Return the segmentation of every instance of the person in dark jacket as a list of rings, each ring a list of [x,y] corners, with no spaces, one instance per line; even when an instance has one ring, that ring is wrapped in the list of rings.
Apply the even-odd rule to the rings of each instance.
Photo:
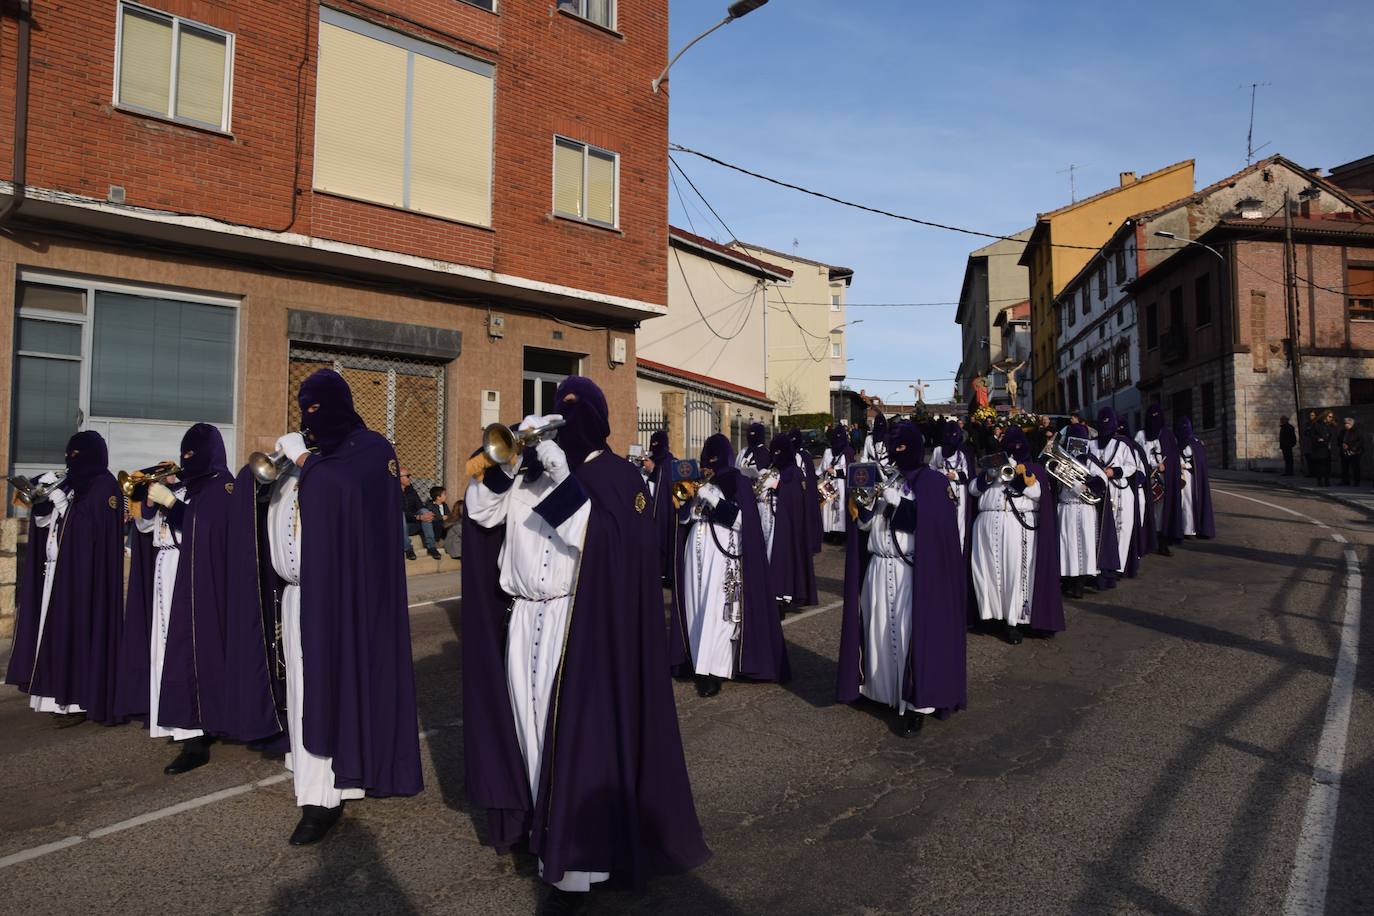
[[[436,515],[424,506],[423,501],[414,487],[407,469],[401,468],[399,472],[400,484],[403,492],[404,536],[404,550],[406,558],[412,560],[417,558],[413,548],[411,539],[414,534],[421,533],[428,555],[437,560],[442,558],[436,547],[435,527]]]
[[[1353,417],[1346,417],[1338,437],[1340,448],[1341,474],[1341,485],[1359,487],[1361,475],[1361,465],[1363,450],[1363,436],[1357,428]]]
[[[1333,449],[1336,445],[1337,432],[1333,416],[1328,419],[1316,420],[1311,426],[1311,455],[1310,462],[1317,485],[1323,487],[1330,486],[1330,477]]]
[[[1317,476],[1315,457],[1316,435],[1320,422],[1316,411],[1309,411],[1307,421],[1302,430],[1302,450],[1304,461],[1305,475],[1313,478]]]
[[[1284,471],[1282,476],[1290,477],[1294,476],[1294,449],[1297,444],[1298,438],[1295,429],[1289,421],[1288,416],[1281,416],[1279,436],[1279,445],[1284,461]]]

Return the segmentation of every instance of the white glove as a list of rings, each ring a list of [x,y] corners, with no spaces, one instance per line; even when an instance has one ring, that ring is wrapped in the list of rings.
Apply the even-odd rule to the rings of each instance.
[[[171,507],[176,501],[174,494],[169,488],[160,482],[155,481],[149,485],[147,493],[148,499],[154,503],[165,508]]]
[[[890,486],[883,489],[883,500],[893,507],[897,507],[903,499],[903,488],[899,486]]]
[[[706,484],[699,489],[698,494],[702,501],[714,509],[723,497],[722,491],[715,484]]]
[[[569,477],[570,473],[566,456],[561,448],[553,439],[546,439],[538,443],[535,448],[536,454],[545,471],[556,484],[560,484]]]
[[[52,491],[46,499],[53,505],[55,509],[60,509],[68,504],[70,500],[70,496],[68,492],[60,489]]]
[[[50,484],[56,482],[57,478],[57,472],[51,471],[43,474],[34,481],[35,484],[44,485]]]
[[[300,457],[309,452],[302,434],[298,432],[293,432],[284,435],[277,440],[275,449],[283,453],[294,463],[298,463]]]
[[[544,418],[538,415],[526,415],[517,427],[517,431],[525,431],[535,429],[543,425]]]

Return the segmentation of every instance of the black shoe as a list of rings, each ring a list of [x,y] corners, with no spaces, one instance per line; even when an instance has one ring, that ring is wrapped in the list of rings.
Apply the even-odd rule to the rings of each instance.
[[[722,678],[715,676],[707,676],[705,688],[701,695],[706,698],[715,697],[721,692],[722,684]]]
[[[1020,645],[1022,642],[1022,636],[1017,626],[1009,624],[1006,628],[1005,637],[1008,644],[1013,645]]]
[[[913,737],[921,731],[926,717],[922,714],[913,710],[909,710],[904,715],[902,721],[902,736],[908,738]]]
[[[442,556],[438,550],[434,547],[430,547],[427,551],[428,555],[432,558],[437,560],[441,560]]]
[[[209,748],[211,743],[210,739],[204,736],[186,739],[181,744],[181,749],[177,757],[164,768],[164,774],[169,775],[178,775],[195,769],[209,762]]]
[[[1084,589],[1081,581],[1075,581],[1071,586],[1070,597],[1076,599],[1082,599],[1084,596]]]
[[[342,815],[343,807],[341,803],[338,807],[327,808],[313,805],[303,805],[301,818],[289,839],[291,845],[297,846],[314,844],[323,839],[338,821]]]
[[[551,886],[539,909],[540,916],[572,916],[583,911],[588,894],[564,891]]]
[[[417,556],[413,548],[405,550],[405,556],[407,560],[416,560]]]
[[[1167,544],[1163,544],[1158,548],[1158,553],[1162,556],[1168,557],[1173,556],[1169,546]]]
[[[695,674],[694,680],[698,696],[706,698],[709,685],[709,679],[706,675]]]

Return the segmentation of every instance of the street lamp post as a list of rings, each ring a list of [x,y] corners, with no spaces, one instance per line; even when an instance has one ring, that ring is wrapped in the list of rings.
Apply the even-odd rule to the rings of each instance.
[[[716,30],[729,23],[744,16],[766,4],[769,0],[737,0],[728,7],[726,17],[690,41],[674,55],[657,78],[652,81],[652,89],[655,94],[659,93],[661,84],[666,78],[671,68],[684,53],[694,45]]]
[[[1210,246],[1204,244],[1195,240],[1178,237],[1175,233],[1162,230],[1157,230],[1153,234],[1158,237],[1181,242],[1188,245],[1194,245],[1205,249],[1214,255],[1224,263],[1226,258],[1218,251]]]

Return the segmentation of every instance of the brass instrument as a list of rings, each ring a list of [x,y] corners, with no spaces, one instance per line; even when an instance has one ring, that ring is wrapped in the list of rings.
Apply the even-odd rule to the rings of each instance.
[[[893,465],[884,465],[878,467],[881,477],[873,480],[872,484],[862,483],[858,480],[850,480],[850,490],[854,503],[859,507],[865,510],[870,510],[875,506],[882,491],[897,482],[901,475],[901,471]]]
[[[147,468],[131,471],[120,471],[117,476],[117,481],[122,494],[131,503],[141,502],[145,497],[151,483],[165,483],[168,479],[178,476],[181,472],[181,468],[169,460]]]
[[[55,471],[55,478],[51,483],[40,484],[24,476],[7,477],[7,480],[15,487],[14,501],[26,507],[30,507],[47,499],[49,495],[57,489],[68,474],[65,470]]]
[[[248,459],[247,464],[254,478],[261,484],[270,484],[274,482],[289,468],[292,463],[289,457],[283,451],[275,451],[269,454],[258,451],[251,454]]]
[[[698,491],[704,482],[701,467],[697,461],[688,459],[680,459],[672,465],[670,470],[671,482],[671,491],[674,507],[678,509],[695,499]]]
[[[1100,497],[1090,492],[1087,487],[1091,471],[1076,459],[1073,453],[1063,447],[1055,439],[1047,443],[1040,457],[1047,473],[1069,491],[1073,493],[1086,504],[1093,505],[1100,503]]]
[[[827,473],[819,478],[817,482],[817,488],[819,500],[822,505],[826,504],[839,495],[839,487],[834,477]]]
[[[542,426],[526,430],[513,430],[509,427],[499,423],[491,423],[483,431],[482,451],[485,456],[496,465],[510,464],[517,459],[525,447],[552,437],[557,430],[565,425],[565,421],[560,417],[551,419]]]
[[[680,480],[673,483],[671,491],[675,506],[680,507],[695,499],[698,491],[702,485],[702,481],[690,480]]]
[[[769,467],[755,477],[752,482],[753,492],[756,500],[763,499],[772,483],[778,479],[779,473],[776,469]]]

